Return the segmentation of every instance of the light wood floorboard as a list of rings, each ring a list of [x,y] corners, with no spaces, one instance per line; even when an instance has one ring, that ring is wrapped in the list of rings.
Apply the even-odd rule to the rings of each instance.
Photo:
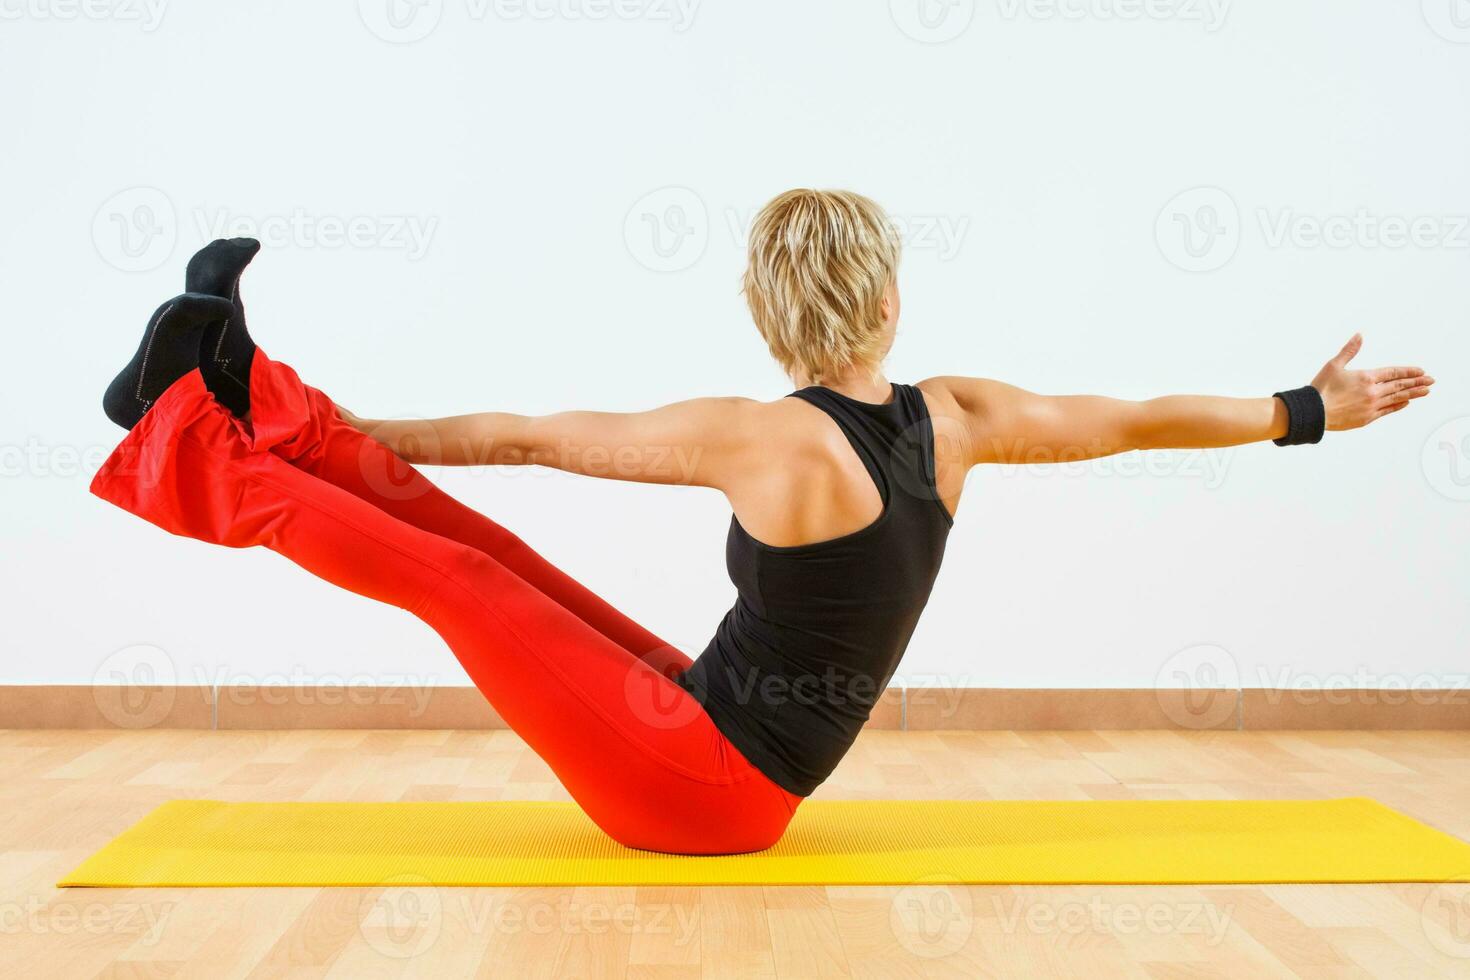
[[[239,800],[423,800],[566,799],[550,770],[506,731],[70,731],[0,730],[0,967],[7,976],[66,977],[617,978],[632,980],[1017,977],[1470,977],[1470,879],[1441,885],[1161,887],[908,887],[436,889],[409,880],[374,889],[192,889],[58,890],[53,883],[89,853],[163,801],[189,796]],[[1455,835],[1470,838],[1470,732],[867,731],[819,796],[829,798],[1231,799],[1371,796]]]

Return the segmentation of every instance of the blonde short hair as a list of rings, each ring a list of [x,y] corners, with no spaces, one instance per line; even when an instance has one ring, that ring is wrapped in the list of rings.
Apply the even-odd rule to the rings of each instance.
[[[881,303],[886,287],[895,279],[900,251],[899,239],[887,215],[872,200],[853,192],[797,189],[784,192],[762,207],[751,226],[743,291],[757,327],[773,355],[790,376],[800,371],[814,383],[833,378],[852,366],[878,367],[883,354],[884,324]]]

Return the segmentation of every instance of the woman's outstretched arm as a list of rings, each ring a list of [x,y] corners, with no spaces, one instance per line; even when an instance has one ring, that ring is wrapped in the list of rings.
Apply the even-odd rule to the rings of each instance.
[[[1246,398],[1176,395],[1138,402],[1094,396],[1045,396],[987,379],[939,378],[934,384],[952,396],[964,424],[965,453],[970,463],[1048,463],[1092,458],[1141,449],[1226,447],[1285,436],[1289,416],[1282,400],[1274,397]],[[1355,429],[1406,407],[1410,401],[1427,395],[1434,380],[1417,367],[1390,367],[1355,371],[1347,366],[1361,347],[1361,335],[1356,335],[1321,370],[1311,384],[1322,394],[1328,430]]]
[[[591,476],[640,482],[724,487],[728,475],[748,465],[759,424],[756,418],[760,403],[744,398],[701,398],[642,412],[623,413],[575,411],[537,417],[495,412],[425,420],[364,420],[337,406],[344,419],[410,463],[436,465],[540,465]]]

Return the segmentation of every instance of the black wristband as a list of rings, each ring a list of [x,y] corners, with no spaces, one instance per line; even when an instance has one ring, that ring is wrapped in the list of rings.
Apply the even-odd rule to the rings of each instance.
[[[1325,407],[1319,391],[1310,385],[1293,390],[1275,393],[1274,397],[1282,399],[1288,414],[1288,429],[1285,436],[1272,440],[1276,445],[1281,446],[1318,443],[1322,439],[1326,426]]]

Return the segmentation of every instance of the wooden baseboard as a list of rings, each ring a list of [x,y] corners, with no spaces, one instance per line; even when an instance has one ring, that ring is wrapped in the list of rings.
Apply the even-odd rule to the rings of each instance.
[[[84,685],[0,685],[0,729],[212,729],[214,725],[214,689],[202,686]]]
[[[1032,689],[914,687],[888,689],[873,712],[869,728],[892,730],[1165,730],[1188,731],[1271,730],[1470,730],[1470,690],[1444,690],[1142,689]],[[214,688],[199,686],[0,685],[0,729],[153,729],[250,730],[329,729],[504,729],[503,721],[473,687],[346,686],[296,687],[237,685]]]
[[[1233,730],[1241,727],[1239,691],[1232,690],[1068,689],[936,688],[906,688],[906,730],[1130,730],[1159,729],[1198,730]]]
[[[1255,730],[1286,729],[1315,730],[1470,730],[1470,690],[1349,689],[1343,690],[1245,689],[1242,693],[1243,728]]]
[[[302,687],[235,685],[220,688],[215,695],[219,730],[347,729],[441,729],[488,730],[508,727],[475,687]]]

